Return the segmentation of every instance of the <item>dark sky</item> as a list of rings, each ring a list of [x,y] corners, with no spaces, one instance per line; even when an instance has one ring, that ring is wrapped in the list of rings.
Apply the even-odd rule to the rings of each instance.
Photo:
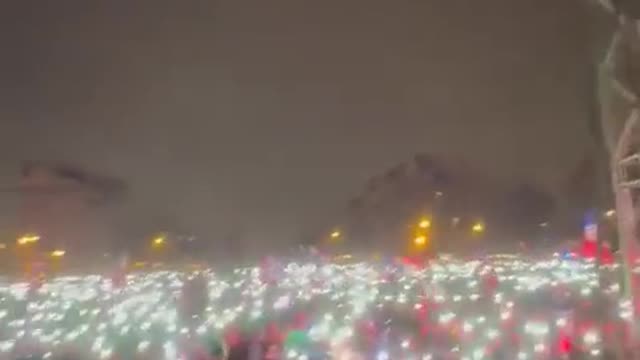
[[[418,0],[260,1],[225,0],[157,2],[107,1],[14,1],[3,1],[0,10],[1,69],[0,116],[0,178],[3,184],[15,184],[21,159],[40,159],[72,162],[125,179],[132,189],[123,212],[143,226],[160,217],[171,218],[186,228],[216,236],[241,227],[248,237],[284,242],[305,229],[329,223],[368,177],[417,152],[438,152],[465,159],[495,177],[512,180],[527,177],[554,188],[584,154],[589,141],[587,124],[589,84],[587,25],[583,0]],[[9,217],[15,201],[7,194],[0,208]]]

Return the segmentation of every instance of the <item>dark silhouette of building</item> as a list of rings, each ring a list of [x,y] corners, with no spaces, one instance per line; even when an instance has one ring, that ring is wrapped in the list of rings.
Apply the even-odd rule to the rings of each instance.
[[[75,166],[55,163],[31,162],[23,164],[19,188],[21,199],[19,214],[19,229],[24,233],[39,234],[42,248],[63,248],[71,254],[103,253],[108,247],[111,239],[110,206],[124,197],[126,187],[123,181],[107,176],[96,174]]]
[[[420,218],[426,216],[431,220],[429,247],[434,251],[470,251],[481,248],[516,246],[520,240],[537,241],[542,230],[547,230],[555,209],[554,199],[548,192],[534,185],[526,183],[504,184],[465,164],[428,154],[417,154],[411,159],[393,166],[383,173],[372,177],[365,185],[363,190],[349,202],[343,226],[345,242],[352,248],[379,251],[386,253],[403,253],[415,235],[415,227]],[[479,223],[483,226],[481,241],[478,234],[471,229]]]

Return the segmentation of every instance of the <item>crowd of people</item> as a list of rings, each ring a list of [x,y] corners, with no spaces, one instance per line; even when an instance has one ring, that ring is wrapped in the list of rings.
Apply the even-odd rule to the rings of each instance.
[[[441,256],[423,264],[409,263],[392,259],[338,264],[325,260],[282,263],[270,260],[252,268],[240,268],[221,273],[210,270],[195,272],[160,271],[128,274],[119,280],[98,275],[52,278],[36,287],[17,282],[0,284],[0,359],[141,359],[168,360],[357,359],[395,360],[430,359],[559,359],[579,356],[597,359],[612,355],[625,346],[631,309],[620,298],[621,289],[616,279],[619,266],[614,263],[599,267],[593,262],[557,256],[537,260],[523,256],[504,255],[475,260]]]

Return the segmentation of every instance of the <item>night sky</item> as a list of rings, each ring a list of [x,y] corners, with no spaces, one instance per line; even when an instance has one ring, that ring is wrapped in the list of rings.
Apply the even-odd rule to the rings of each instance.
[[[50,160],[70,162],[125,179],[131,189],[121,213],[141,228],[150,228],[160,219],[170,219],[184,228],[214,239],[234,231],[265,242],[288,242],[309,229],[330,224],[369,177],[418,152],[436,152],[463,159],[493,177],[513,181],[529,177],[558,193],[570,170],[583,158],[590,142],[588,127],[590,80],[586,0],[556,0],[294,1],[216,1],[130,2],[58,1],[36,2],[17,0],[3,2],[0,8],[1,73],[0,102],[0,179],[4,187],[16,184],[21,160]],[[0,206],[3,226],[10,226],[16,203],[15,195],[4,194]]]

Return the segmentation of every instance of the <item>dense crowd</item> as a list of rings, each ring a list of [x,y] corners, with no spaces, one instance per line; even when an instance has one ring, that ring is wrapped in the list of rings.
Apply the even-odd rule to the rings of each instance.
[[[128,274],[124,282],[97,275],[53,278],[37,286],[27,283],[0,283],[0,359],[183,359],[188,360],[239,359],[368,359],[385,360],[440,359],[521,359],[604,358],[612,356],[624,348],[630,314],[629,305],[620,299],[621,288],[618,282],[618,265],[612,264],[599,268],[594,263],[556,255],[536,260],[521,256],[503,255],[477,260],[461,260],[445,256],[420,264],[396,260],[339,264],[320,260],[301,263],[269,261],[254,268],[240,268],[222,274],[213,271],[187,272],[162,271]]]

